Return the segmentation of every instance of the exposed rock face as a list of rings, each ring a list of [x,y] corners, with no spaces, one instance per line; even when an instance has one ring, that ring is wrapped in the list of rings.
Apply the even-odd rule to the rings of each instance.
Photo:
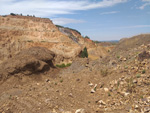
[[[16,74],[21,73],[25,75],[29,75],[35,73],[44,72],[42,71],[47,71],[51,68],[49,67],[53,67],[53,65],[52,60],[53,60],[55,55],[54,54],[54,53],[49,50],[45,48],[39,47],[32,47],[34,48],[30,48],[19,53],[12,58],[11,58],[4,62],[0,65],[0,80],[3,79],[5,79],[12,75]]]
[[[60,32],[61,32],[66,35],[76,43],[80,45],[83,51],[84,47],[86,47],[88,51],[89,58],[93,60],[97,59],[102,58],[108,55],[108,50],[114,49],[110,47],[112,46],[106,47],[102,47],[102,46],[95,43],[91,40],[87,38],[84,38],[82,37],[80,32],[76,30],[70,28],[66,28],[61,26],[57,26]]]
[[[13,56],[17,53],[24,49],[36,46],[45,47],[54,52],[57,56],[55,62],[63,62],[64,61],[69,59],[70,60],[74,59],[80,52],[82,48],[77,44],[73,41],[67,36],[60,32],[56,26],[48,19],[37,18],[33,17],[17,16],[8,16],[4,17],[0,16],[0,61],[7,60],[7,59],[12,57]]]
[[[44,18],[39,18],[27,16],[18,16],[20,15],[13,16],[10,15],[6,16],[0,16],[0,63],[5,60],[12,57],[13,56],[24,49],[25,49],[36,46],[43,47],[47,48],[52,51],[56,54],[55,59],[55,64],[68,63],[72,62],[79,54],[84,48],[85,47],[87,47],[89,53],[89,57],[93,59],[101,58],[101,56],[103,57],[107,55],[107,49],[100,47],[93,42],[92,40],[85,38],[83,38],[79,32],[73,29],[61,27],[57,27],[53,24],[51,20]]]
[[[82,37],[80,32],[76,30],[69,28],[68,28],[61,26],[57,26],[60,32],[61,32],[66,35],[76,43],[78,43],[81,47],[82,45],[82,49],[86,46],[88,48],[92,48],[96,47],[96,44],[91,40],[87,38],[84,38]]]

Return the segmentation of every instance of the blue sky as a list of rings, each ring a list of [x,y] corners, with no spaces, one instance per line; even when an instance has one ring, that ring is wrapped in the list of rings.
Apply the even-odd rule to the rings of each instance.
[[[55,24],[62,25],[64,26],[79,30],[83,36],[88,35],[91,39],[96,40],[118,40],[122,38],[129,37],[140,34],[149,33],[150,33],[150,0],[0,0],[0,15],[4,15],[12,13],[22,14],[25,15],[29,14],[30,15],[34,15],[38,17],[43,17],[50,18],[53,22]]]

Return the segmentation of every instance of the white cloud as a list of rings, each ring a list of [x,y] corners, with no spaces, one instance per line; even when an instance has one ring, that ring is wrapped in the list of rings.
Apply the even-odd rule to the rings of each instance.
[[[150,5],[150,0],[142,0],[142,2],[146,2],[141,6],[140,5],[139,9],[143,10],[145,7]]]
[[[81,20],[72,19],[66,18],[53,18],[52,20],[54,24],[59,25],[63,25],[71,23],[82,23],[86,21]]]
[[[112,12],[107,12],[99,13],[102,15],[112,14],[119,13],[119,11],[110,11]]]
[[[88,10],[97,8],[101,8],[113,6],[117,4],[123,3],[129,1],[127,0],[102,0],[99,2],[88,0],[0,0],[0,14],[4,15],[6,14],[15,13],[19,14],[21,13],[25,15],[29,14],[30,15],[34,15],[42,17],[52,17],[59,14],[71,14],[75,12],[73,11],[82,10]]]

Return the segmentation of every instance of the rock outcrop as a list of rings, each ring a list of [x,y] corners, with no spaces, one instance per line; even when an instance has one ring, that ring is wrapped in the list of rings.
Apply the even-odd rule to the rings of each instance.
[[[73,60],[79,54],[81,50],[81,47],[73,41],[67,36],[60,32],[57,27],[53,24],[51,20],[43,18],[39,18],[27,16],[20,16],[18,15],[14,16],[8,15],[10,16],[0,16],[0,61],[4,61],[13,56],[24,49],[25,49],[36,46],[43,47],[45,47],[52,51],[57,55],[55,61],[55,62],[59,63],[60,62],[69,62],[69,60]]]
[[[66,35],[76,43],[81,46],[81,47],[83,51],[84,47],[86,47],[88,51],[89,58],[93,60],[102,58],[108,55],[109,54],[108,51],[113,49],[112,46],[112,45],[106,47],[100,46],[102,45],[97,44],[90,39],[82,37],[80,32],[76,30],[69,28],[61,26],[55,25],[58,27],[59,31]]]
[[[79,54],[84,48],[85,47],[87,47],[89,54],[90,59],[95,59],[103,57],[108,55],[107,51],[108,49],[107,48],[96,45],[93,41],[87,38],[82,38],[81,33],[76,30],[73,29],[55,26],[52,22],[52,21],[46,18],[40,18],[28,16],[22,16],[18,15],[12,16],[13,15],[9,15],[7,16],[0,16],[0,63],[5,60],[12,57],[13,56],[19,52],[25,49],[36,46],[43,47],[47,48],[52,51],[56,54],[55,59],[55,64],[68,63],[72,62]]]
[[[54,54],[54,53],[47,49],[42,47],[34,47],[32,48],[31,48],[24,50],[6,61],[3,62],[0,66],[0,80],[4,80],[8,78],[10,76],[17,74],[30,75],[35,73],[37,74],[41,72],[47,71],[51,68],[54,67],[52,60],[53,60],[55,55]]]

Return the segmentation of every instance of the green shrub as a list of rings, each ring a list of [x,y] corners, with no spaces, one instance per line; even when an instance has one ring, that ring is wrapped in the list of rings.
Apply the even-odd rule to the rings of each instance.
[[[63,68],[71,66],[71,63],[66,64],[66,66],[64,63],[60,65],[57,64],[56,67]]]
[[[128,66],[123,67],[126,69],[128,69]]]
[[[146,70],[142,70],[142,74],[145,74],[146,72]]]
[[[90,37],[88,36],[86,36],[84,37],[90,39]]]
[[[86,46],[83,51],[81,53],[81,57],[83,58],[87,57],[85,58],[88,58],[88,54]]]
[[[17,15],[13,13],[9,13],[11,14],[10,15],[15,16]]]
[[[118,54],[117,58],[119,59],[120,57]]]
[[[67,63],[69,64],[66,64],[66,68],[67,67],[71,66],[71,63]]]
[[[61,79],[60,81],[62,84],[63,80],[63,79]]]
[[[139,78],[142,76],[139,74],[137,74],[136,77]]]
[[[111,94],[112,93],[108,92],[108,96],[111,96]]]

